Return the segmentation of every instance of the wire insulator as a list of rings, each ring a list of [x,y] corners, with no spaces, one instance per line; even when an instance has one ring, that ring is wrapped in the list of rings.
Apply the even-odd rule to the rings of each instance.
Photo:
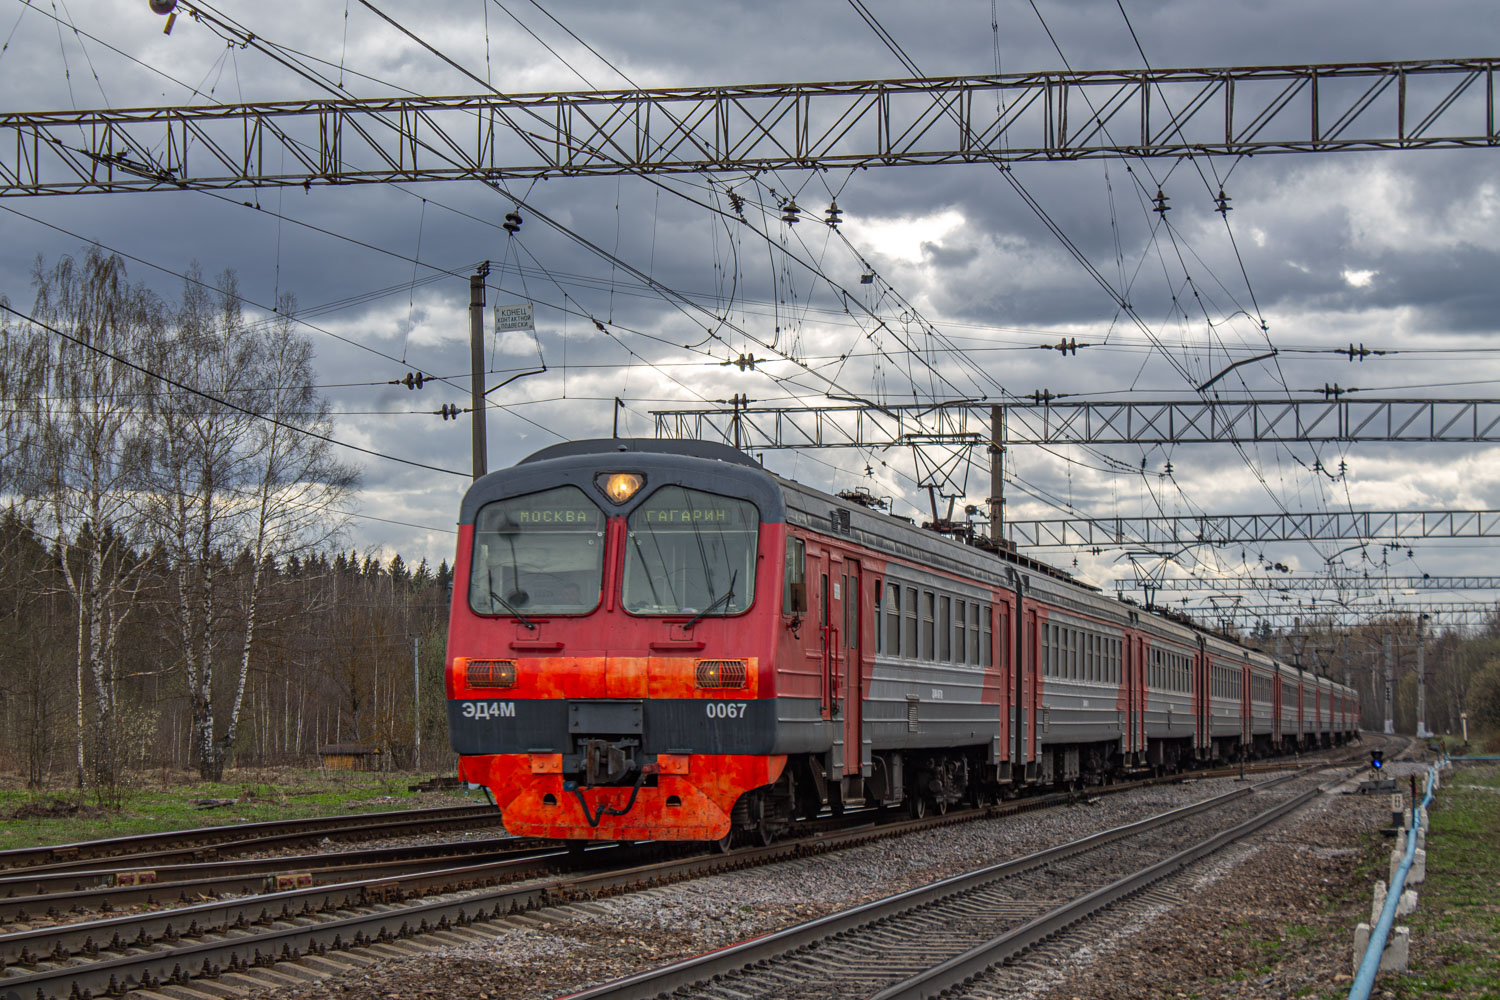
[[[506,212],[503,224],[503,228],[509,233],[513,235],[519,231],[523,223],[522,217],[516,211]]]
[[[1154,206],[1153,210],[1162,215],[1171,210],[1169,203],[1169,199],[1160,187],[1153,200]]]
[[[786,224],[791,225],[795,225],[800,219],[800,209],[797,205],[794,198],[785,202],[782,207],[782,212],[781,221]]]
[[[837,229],[842,220],[842,213],[834,199],[825,212],[826,224],[831,228]]]

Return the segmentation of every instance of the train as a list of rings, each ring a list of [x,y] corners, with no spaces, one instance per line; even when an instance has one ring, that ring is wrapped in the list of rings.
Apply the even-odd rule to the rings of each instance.
[[[743,451],[715,442],[613,438],[560,443],[474,481],[461,503],[445,674],[447,716],[460,779],[489,790],[509,834],[564,840],[770,842],[800,820],[858,805],[921,815],[1043,788],[1077,788],[1139,775],[1340,744],[1359,736],[1358,700],[1354,690],[1188,623],[1112,597],[1024,554],[894,517],[855,492],[834,496],[773,474]]]

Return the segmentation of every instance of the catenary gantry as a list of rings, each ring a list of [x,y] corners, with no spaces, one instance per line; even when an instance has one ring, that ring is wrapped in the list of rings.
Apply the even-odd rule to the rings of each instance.
[[[1357,576],[1270,575],[1255,578],[1241,577],[1162,578],[1148,581],[1121,578],[1113,581],[1112,586],[1118,590],[1131,590],[1146,587],[1155,592],[1199,592],[1264,594],[1269,592],[1416,591],[1436,592],[1478,590],[1500,590],[1500,576]]]
[[[1205,625],[1243,627],[1263,622],[1269,625],[1289,625],[1296,619],[1302,628],[1346,628],[1384,619],[1417,619],[1420,615],[1428,625],[1480,625],[1494,620],[1500,613],[1500,606],[1493,602],[1438,602],[1421,604],[1351,606],[1251,605],[1185,608],[1176,604],[1159,606],[1178,613],[1182,613]]]
[[[1078,401],[1056,399],[991,402],[964,400],[945,403],[806,407],[741,407],[654,411],[656,436],[722,440],[750,449],[865,447],[879,448],[928,443],[966,445],[1161,444],[1293,442],[1500,442],[1500,399],[1282,399],[1154,401]]]
[[[211,189],[655,173],[701,173],[978,162],[1007,163],[1113,157],[1220,155],[1495,146],[1498,142],[1495,118],[1495,58],[1211,68],[1076,71],[913,79],[505,95],[344,99],[84,111],[18,112],[0,115],[0,196],[191,188]]]
[[[1266,542],[1304,542],[1350,540],[1375,541],[1413,541],[1421,539],[1467,539],[1500,537],[1500,510],[1413,510],[1294,512],[1182,516],[1106,517],[1006,521],[1010,536],[1017,544],[1033,547],[1075,547],[1112,548],[1121,546],[1178,547]]]

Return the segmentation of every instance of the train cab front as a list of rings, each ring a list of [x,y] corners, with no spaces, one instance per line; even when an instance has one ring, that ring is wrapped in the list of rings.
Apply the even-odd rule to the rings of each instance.
[[[477,482],[464,501],[450,629],[447,681],[449,725],[462,779],[489,788],[511,834],[575,840],[717,840],[729,834],[735,803],[744,793],[778,779],[786,758],[774,754],[776,718],[770,655],[774,643],[779,587],[757,586],[759,578],[779,579],[785,515],[775,482],[741,456],[736,463],[694,455],[582,450],[584,444],[552,449]]]

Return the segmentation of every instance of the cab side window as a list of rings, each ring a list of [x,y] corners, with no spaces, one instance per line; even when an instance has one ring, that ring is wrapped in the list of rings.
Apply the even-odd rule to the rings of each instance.
[[[785,580],[783,600],[783,613],[792,614],[805,612],[807,608],[805,577],[805,540],[788,536],[787,542]]]

